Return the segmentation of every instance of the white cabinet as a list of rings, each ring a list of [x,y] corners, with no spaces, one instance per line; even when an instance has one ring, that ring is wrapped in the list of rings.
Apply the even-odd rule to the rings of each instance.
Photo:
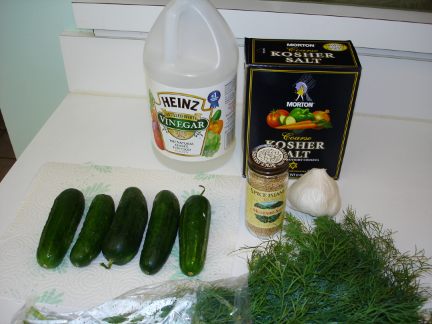
[[[429,89],[432,82],[432,24],[378,19],[331,16],[323,10],[323,14],[314,14],[248,10],[220,9],[238,40],[240,55],[237,98],[238,103],[243,102],[243,47],[244,37],[307,39],[351,39],[358,52],[363,69],[355,112],[405,118],[432,119],[432,111],[429,107],[432,100],[432,93]],[[69,86],[71,92],[79,92],[136,96],[146,96],[142,62],[142,53],[146,35],[164,6],[136,4],[130,0],[128,5],[122,4],[79,2],[72,3],[77,26],[92,33],[64,33],[61,38],[62,48]],[[137,0],[135,3],[150,2],[145,0]],[[251,1],[255,5],[263,1]]]

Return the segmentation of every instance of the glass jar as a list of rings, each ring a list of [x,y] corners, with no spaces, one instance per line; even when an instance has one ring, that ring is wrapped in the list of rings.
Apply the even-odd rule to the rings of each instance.
[[[281,230],[283,224],[286,201],[286,195],[288,179],[288,156],[286,151],[271,145],[261,145],[254,148],[251,152],[248,158],[247,184],[246,203],[246,223],[247,227],[251,233],[261,238],[269,237]]]

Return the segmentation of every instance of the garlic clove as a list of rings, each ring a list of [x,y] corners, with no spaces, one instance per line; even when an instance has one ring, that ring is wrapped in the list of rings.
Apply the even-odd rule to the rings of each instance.
[[[336,181],[328,175],[325,169],[313,168],[300,177],[300,178],[289,187],[288,191],[287,198],[291,205],[294,209],[312,216],[333,216],[337,214],[341,207],[341,199],[338,186]]]

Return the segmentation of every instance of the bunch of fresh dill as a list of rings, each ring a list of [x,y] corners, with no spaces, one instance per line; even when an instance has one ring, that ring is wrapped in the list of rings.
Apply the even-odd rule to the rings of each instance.
[[[289,215],[281,239],[267,242],[261,249],[255,248],[249,262],[249,276],[248,281],[251,315],[254,323],[415,323],[420,321],[419,310],[428,298],[428,290],[419,284],[420,277],[432,268],[422,250],[412,254],[400,253],[393,243],[392,232],[383,229],[382,225],[367,218],[357,218],[353,209],[347,209],[340,223],[328,217],[315,218],[315,226],[309,227]]]
[[[192,324],[242,324],[251,323],[250,318],[250,314],[248,306],[248,294],[246,281],[244,284],[236,287],[223,287],[216,284],[204,285],[197,290],[197,301],[195,305],[192,320]]]

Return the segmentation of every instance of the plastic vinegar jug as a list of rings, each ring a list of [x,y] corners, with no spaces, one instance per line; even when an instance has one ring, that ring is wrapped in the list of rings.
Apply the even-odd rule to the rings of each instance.
[[[176,160],[189,161],[205,161],[219,157],[232,150],[234,144],[236,81],[238,58],[238,49],[236,41],[230,29],[216,8],[208,0],[173,0],[163,10],[154,24],[145,43],[144,52],[144,61],[155,148],[164,155]]]

